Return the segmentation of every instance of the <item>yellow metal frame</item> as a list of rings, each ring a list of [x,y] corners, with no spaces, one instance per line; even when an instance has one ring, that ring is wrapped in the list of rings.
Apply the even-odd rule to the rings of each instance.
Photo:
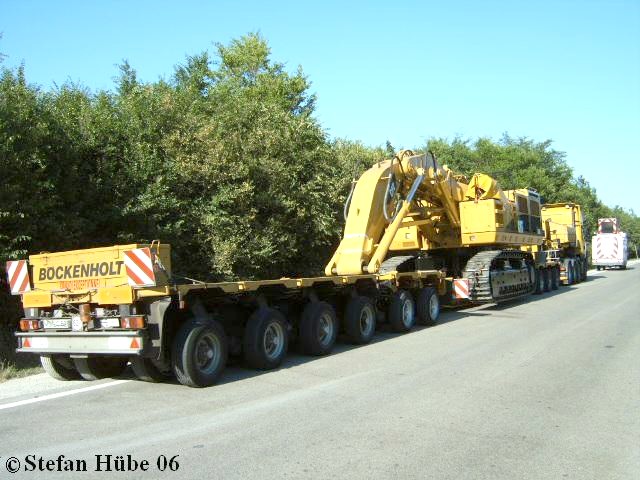
[[[550,249],[568,247],[574,247],[577,254],[586,255],[586,249],[584,231],[584,218],[582,207],[578,204],[569,202],[563,203],[546,204],[542,206],[541,213],[542,221],[545,226],[547,243],[546,247]]]
[[[167,295],[170,290],[168,283],[171,272],[170,245],[155,242],[151,244],[129,244],[53,253],[44,253],[30,256],[29,261],[33,290],[22,294],[23,306],[44,308],[67,303],[73,304],[90,303],[104,305],[129,304],[138,298]],[[137,288],[129,285],[123,258],[124,252],[141,248],[150,248],[165,270],[154,268],[156,287]],[[65,273],[74,277],[69,279],[63,278]],[[92,267],[90,275],[82,274]]]

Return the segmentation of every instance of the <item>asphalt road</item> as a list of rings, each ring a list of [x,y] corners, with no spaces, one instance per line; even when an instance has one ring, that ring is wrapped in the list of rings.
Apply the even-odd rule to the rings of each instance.
[[[174,384],[145,384],[129,377],[98,382],[56,382],[43,374],[0,384],[0,478],[143,478],[272,479],[276,478],[457,479],[638,479],[640,473],[640,262],[623,271],[591,272],[587,282],[523,302],[443,313],[442,324],[403,335],[379,333],[374,344],[357,348],[342,345],[329,357],[314,359],[292,355],[278,371],[258,373],[237,368],[229,368],[220,385],[206,389],[191,389]],[[86,461],[87,472],[76,474],[26,471],[41,458],[56,462],[57,456]],[[105,469],[107,455],[123,455],[150,462],[148,471],[96,473],[98,454]],[[22,470],[15,476],[6,471],[17,464],[10,457],[20,460]],[[179,467],[168,462],[176,454]]]

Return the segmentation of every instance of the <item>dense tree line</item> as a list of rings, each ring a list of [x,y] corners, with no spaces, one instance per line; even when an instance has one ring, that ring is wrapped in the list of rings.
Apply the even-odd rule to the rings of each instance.
[[[636,246],[640,246],[640,218],[633,212],[618,206],[612,208],[605,205],[598,197],[596,191],[583,176],[575,177],[572,168],[565,162],[565,153],[553,149],[551,140],[537,142],[527,138],[513,138],[506,134],[497,142],[482,137],[474,142],[458,138],[451,141],[441,139],[432,139],[427,146],[436,154],[442,163],[448,164],[451,168],[468,176],[476,172],[486,173],[496,178],[504,189],[511,189],[527,187],[533,188],[540,193],[545,203],[566,202],[574,202],[583,206],[586,219],[586,230],[589,237],[597,231],[597,218],[616,217],[620,219],[623,230],[629,234],[633,253]]]
[[[176,272],[209,279],[255,278],[317,274],[340,238],[342,206],[351,180],[374,162],[389,155],[389,148],[372,148],[350,140],[330,140],[314,116],[315,98],[309,91],[309,81],[300,70],[292,74],[271,58],[267,42],[253,34],[216,47],[213,55],[207,52],[188,57],[169,79],[142,83],[129,63],[121,64],[114,90],[93,92],[75,83],[46,91],[26,81],[24,68],[2,70],[0,77],[0,256],[4,259],[22,257],[28,253],[159,239],[173,245]],[[427,146],[445,163],[468,176],[478,170],[495,176],[505,188],[529,186],[537,189],[547,201],[575,201],[584,205],[591,231],[598,216],[618,216],[636,244],[640,241],[640,221],[631,211],[604,206],[585,178],[575,178],[562,153],[554,150],[550,141],[540,142],[506,136],[499,140],[432,139]]]
[[[206,52],[186,58],[169,79],[142,83],[129,63],[122,64],[113,90],[93,92],[75,83],[46,91],[26,81],[24,67],[0,70],[0,260],[23,258],[30,253],[160,239],[174,247],[174,272],[206,279],[260,278],[318,274],[340,239],[343,206],[351,181],[372,164],[393,154],[393,146],[370,147],[356,141],[329,138],[314,116],[315,100],[308,80],[300,70],[292,74],[271,59],[267,42],[254,33],[215,48],[214,55]],[[548,201],[574,201],[584,205],[589,229],[594,232],[597,217],[618,216],[635,245],[640,244],[640,220],[632,211],[604,206],[585,178],[575,178],[562,153],[554,150],[551,143],[504,136],[501,140],[432,139],[424,148],[434,151],[441,162],[469,176],[478,170],[496,177],[504,188],[533,187]],[[0,293],[0,341],[0,360],[13,357],[12,332],[20,307],[2,283]]]

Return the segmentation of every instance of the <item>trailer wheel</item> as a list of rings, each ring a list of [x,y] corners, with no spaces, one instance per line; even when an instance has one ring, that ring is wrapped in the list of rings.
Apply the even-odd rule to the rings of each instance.
[[[302,315],[300,322],[300,344],[302,352],[306,354],[318,356],[328,354],[332,349],[335,343],[338,329],[338,324],[335,312],[332,306],[325,302],[309,302],[304,309]]]
[[[543,269],[536,269],[536,284],[534,293],[537,295],[542,294],[545,290],[545,281],[544,276]]]
[[[123,373],[127,365],[128,360],[126,357],[114,356],[94,356],[85,358],[73,358],[75,367],[83,379],[90,381],[106,378],[115,377]]]
[[[552,273],[550,268],[544,268],[543,270],[544,284],[544,292],[548,292],[551,291],[552,287]]]
[[[256,310],[249,319],[244,332],[244,356],[248,365],[253,368],[266,370],[278,367],[282,362],[287,353],[288,345],[288,331],[287,324],[282,314],[278,311],[271,308],[263,307]]]
[[[416,319],[418,324],[428,326],[432,326],[436,324],[438,320],[440,312],[440,302],[435,288],[431,287],[426,287],[419,290],[418,291],[415,298],[416,306]]]
[[[40,361],[42,366],[46,373],[53,378],[61,381],[76,380],[81,378],[79,373],[74,367],[73,363],[69,357],[64,355],[40,355]]]
[[[154,360],[138,356],[135,356],[130,358],[132,369],[137,378],[142,381],[154,383],[162,382],[170,378],[171,378],[171,371],[162,370]]]
[[[560,283],[560,272],[558,267],[553,267],[551,273],[552,281],[551,286],[552,290],[558,290]]]
[[[582,282],[582,263],[580,259],[576,259],[574,265],[574,279],[576,284]]]
[[[565,263],[565,267],[567,278],[567,285],[572,285],[574,282],[574,276],[573,263],[569,260],[568,259]]]
[[[414,326],[416,322],[416,306],[411,294],[405,290],[399,290],[394,293],[389,304],[388,311],[389,319],[392,329],[396,332],[401,333],[410,331]]]
[[[576,284],[578,283],[577,274],[576,262],[574,261],[570,264],[572,279],[572,284]]]
[[[204,387],[212,385],[221,374],[226,364],[228,352],[228,341],[222,326],[216,321],[202,323],[194,319],[190,319],[182,325],[174,339],[172,351],[172,369],[178,381],[183,385],[191,387]]]
[[[349,300],[346,307],[344,317],[344,325],[346,333],[353,344],[364,344],[369,343],[375,334],[376,324],[376,311],[373,303],[368,297],[362,296],[356,296]]]

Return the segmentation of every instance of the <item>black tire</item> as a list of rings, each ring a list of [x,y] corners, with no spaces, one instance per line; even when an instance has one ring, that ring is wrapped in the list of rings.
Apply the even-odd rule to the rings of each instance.
[[[165,381],[171,378],[172,376],[171,370],[163,371],[155,361],[149,358],[135,356],[130,358],[132,369],[137,378],[142,381],[156,383]]]
[[[572,263],[571,261],[566,261],[564,265],[565,265],[565,269],[567,278],[567,285],[572,285],[574,282],[574,272],[573,268]]]
[[[172,370],[180,384],[191,387],[204,387],[211,386],[218,378],[226,366],[228,351],[228,340],[223,328],[218,322],[212,321],[204,323],[194,319],[190,319],[181,326],[173,342],[172,351]]]
[[[600,266],[596,266],[596,270],[599,271],[601,270],[601,267]]]
[[[334,309],[329,303],[321,302],[309,302],[304,309],[300,321],[300,347],[303,354],[318,356],[328,354],[332,350],[335,343],[338,329],[338,321]]]
[[[288,347],[288,327],[284,316],[277,310],[265,307],[261,307],[254,312],[249,319],[245,329],[243,343],[245,360],[250,367],[258,369],[267,370],[276,368],[281,364],[287,353]]]
[[[416,320],[416,306],[411,294],[405,290],[397,290],[392,296],[388,309],[388,318],[393,331],[400,333],[408,332],[415,326]]]
[[[553,267],[551,271],[552,282],[551,286],[552,290],[558,290],[558,289],[560,285],[560,274],[559,267]]]
[[[588,269],[588,265],[586,259],[585,259],[582,264],[582,281],[586,281],[587,279]]]
[[[544,284],[544,292],[548,292],[551,291],[552,287],[552,273],[550,268],[545,268],[541,271],[543,272]]]
[[[344,329],[351,342],[355,344],[366,344],[370,342],[375,334],[376,324],[376,310],[374,304],[368,297],[362,296],[357,296],[349,299],[345,310],[344,319]]]
[[[574,263],[574,273],[575,283],[581,283],[582,281],[582,263],[580,259],[576,259]]]
[[[77,380],[81,378],[81,376],[75,368],[70,358],[64,355],[40,355],[40,361],[42,366],[46,373],[53,378],[60,381]]]
[[[94,356],[85,358],[74,358],[73,360],[76,368],[82,378],[88,381],[92,381],[104,378],[116,377],[122,374],[126,367],[128,360],[126,357],[112,356]]]
[[[538,295],[542,294],[545,290],[545,283],[543,269],[536,269],[535,276],[535,283],[536,281],[534,294]]]
[[[432,326],[436,324],[438,320],[440,312],[440,304],[436,289],[432,287],[425,287],[418,290],[418,291],[415,297],[416,309],[416,320],[419,325]]]

